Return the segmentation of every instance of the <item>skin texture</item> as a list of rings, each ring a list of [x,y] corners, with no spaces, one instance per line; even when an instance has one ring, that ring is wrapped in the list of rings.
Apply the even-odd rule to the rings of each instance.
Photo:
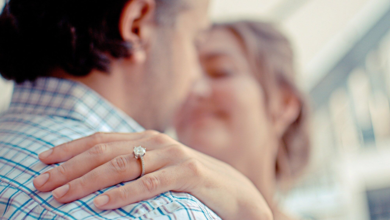
[[[176,120],[176,129],[179,140],[183,143],[199,151],[230,164],[250,178],[254,182],[258,182],[257,187],[266,189],[267,198],[273,195],[272,189],[274,184],[274,164],[277,147],[277,140],[275,131],[267,111],[263,89],[252,74],[240,43],[228,30],[214,30],[201,51],[202,63],[207,73],[211,90],[208,94],[198,95],[192,93]],[[255,173],[252,167],[258,167]]]
[[[275,171],[275,163],[279,146],[280,137],[284,131],[297,116],[298,108],[293,102],[288,105],[282,104],[283,96],[283,88],[277,86],[268,102],[266,100],[264,89],[261,85],[251,69],[247,60],[246,55],[241,43],[231,31],[216,27],[211,33],[209,38],[200,51],[202,65],[208,78],[208,82],[211,88],[209,92],[201,94],[191,94],[187,101],[176,118],[175,127],[179,141],[183,144],[231,165],[250,179],[265,198],[273,210],[276,219],[288,219],[278,211],[273,198],[275,191],[276,180]]]
[[[204,39],[205,32],[209,27],[209,21],[207,16],[209,0],[189,1],[188,7],[179,12],[173,25],[161,25],[157,23],[155,18],[156,6],[154,0],[135,0],[128,3],[123,10],[118,26],[123,39],[133,45],[132,57],[124,59],[112,59],[109,74],[95,70],[85,77],[73,77],[60,70],[54,71],[53,75],[74,80],[84,84],[91,88],[134,119],[145,128],[163,131],[169,126],[175,113],[185,100],[194,85],[203,80],[196,48]]]
[[[122,182],[134,180],[124,186],[109,191],[95,198],[94,202],[96,207],[100,209],[113,209],[156,196],[167,191],[177,191],[190,193],[199,199],[224,219],[255,219],[268,220],[273,219],[271,211],[262,196],[250,180],[229,165],[187,147],[165,135],[152,130],[140,133],[122,134],[108,134],[100,133],[65,144],[58,146],[51,150],[40,154],[40,160],[48,164],[57,163],[67,161],[63,164],[41,175],[34,180],[34,186],[41,191],[50,191],[54,189],[53,196],[57,201],[64,203],[74,201],[100,189]],[[146,175],[138,179],[141,170],[139,161],[134,157],[131,146],[140,146],[147,146],[147,152],[144,157]]]
[[[206,74],[204,83],[195,85],[188,99],[176,118],[176,127],[180,140],[197,150],[193,150],[160,133],[151,131],[132,134],[97,134],[56,147],[52,150],[41,154],[40,159],[45,163],[49,164],[67,161],[62,165],[42,175],[33,181],[35,186],[40,191],[53,191],[54,198],[60,202],[71,202],[98,190],[124,181],[136,180],[120,188],[112,190],[95,199],[95,205],[101,209],[114,209],[140,200],[149,198],[169,190],[191,193],[220,215],[224,219],[273,219],[268,203],[271,207],[276,219],[286,219],[277,209],[272,199],[276,182],[275,177],[275,162],[281,134],[294,118],[294,105],[285,105],[283,92],[277,92],[271,102],[266,103],[263,89],[252,73],[246,61],[244,51],[239,41],[228,31],[221,29],[215,29],[206,43],[201,49],[201,61]],[[146,176],[135,180],[140,175],[140,164],[134,157],[131,146],[140,146],[148,148],[145,156]],[[271,108],[273,115],[269,113]]]

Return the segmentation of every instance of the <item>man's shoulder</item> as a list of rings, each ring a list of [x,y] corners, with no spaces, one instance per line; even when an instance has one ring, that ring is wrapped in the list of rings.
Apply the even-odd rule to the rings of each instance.
[[[91,134],[95,131],[79,121],[60,117],[33,115],[18,115],[9,113],[0,117],[0,218],[15,219],[23,218],[28,219],[126,219],[219,219],[214,213],[193,196],[183,193],[166,192],[154,198],[111,211],[103,211],[96,209],[92,200],[98,195],[120,185],[114,186],[95,193],[80,200],[67,204],[61,204],[55,201],[50,193],[39,192],[33,187],[32,179],[57,165],[47,166],[39,161],[38,154],[56,145]]]
[[[54,146],[59,144],[59,142],[64,142],[90,134],[94,132],[94,129],[89,127],[80,121],[74,120],[73,119],[48,115],[20,114],[7,113],[0,116],[0,142],[12,142],[18,139],[24,138],[27,141],[38,143],[45,145]]]
[[[41,163],[38,158],[38,154],[55,146],[93,133],[91,129],[85,127],[82,123],[57,117],[34,115],[10,114],[6,114],[0,117],[0,175],[13,178],[25,178],[27,173],[33,176],[41,172],[44,172],[51,167]],[[16,173],[20,173],[22,175],[15,176]]]
[[[158,212],[158,213],[162,214],[163,219],[197,219],[218,220],[222,219],[212,211],[195,197],[187,193],[173,192],[166,192],[153,199],[161,199],[164,201],[170,201],[165,204],[159,207],[159,206],[155,207],[155,211],[142,216],[146,219],[152,218],[153,219],[161,219],[159,218],[153,218],[154,213]]]
[[[56,201],[54,201],[49,193],[39,193],[34,187],[32,182],[33,178],[54,167],[45,165],[39,161],[38,154],[51,148],[59,144],[87,135],[92,132],[91,129],[76,121],[64,118],[46,115],[22,114],[15,114],[11,112],[7,112],[0,117],[0,216],[9,219],[28,218],[32,216],[36,219],[40,216],[44,216],[49,219],[62,217],[61,213],[46,212],[54,207],[47,206]],[[40,209],[40,214],[37,214]]]
[[[82,125],[82,123],[58,117],[38,115],[20,114],[7,113],[0,117],[0,181],[4,183],[12,180],[16,183],[20,183],[24,184],[32,182],[32,178],[50,169],[55,166],[47,166],[39,161],[38,154],[55,146],[92,133],[92,130]]]
[[[137,219],[142,220],[146,219],[163,220],[173,219],[188,220],[220,220],[219,217],[194,197],[185,193],[179,193],[167,192],[150,199],[126,206],[116,210],[102,211],[94,207],[93,202],[94,194],[71,203],[65,204],[60,204],[53,199],[50,193],[39,193],[35,191],[28,192],[12,185],[5,184],[0,181],[0,218],[11,219],[78,219]]]

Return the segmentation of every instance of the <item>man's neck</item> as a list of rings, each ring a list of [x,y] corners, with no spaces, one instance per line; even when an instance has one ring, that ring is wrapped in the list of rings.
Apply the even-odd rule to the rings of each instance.
[[[82,76],[80,77],[71,75],[62,70],[57,70],[53,72],[52,76],[67,79],[81,83],[93,90],[117,108],[121,110],[136,121],[142,126],[147,129],[150,129],[151,125],[145,119],[147,115],[145,99],[143,97],[142,92],[139,81],[140,81],[135,73],[129,77],[129,73],[119,72],[122,70],[118,69],[112,68],[110,73],[102,72],[97,70],[93,70],[86,76]]]

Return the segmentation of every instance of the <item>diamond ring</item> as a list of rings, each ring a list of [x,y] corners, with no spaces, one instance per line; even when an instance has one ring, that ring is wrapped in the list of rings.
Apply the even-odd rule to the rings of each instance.
[[[146,153],[146,148],[141,147],[143,146],[137,146],[139,147],[134,147],[133,152],[134,156],[136,159],[140,159],[141,163],[141,174],[140,178],[141,177],[145,174],[144,162],[143,157]]]

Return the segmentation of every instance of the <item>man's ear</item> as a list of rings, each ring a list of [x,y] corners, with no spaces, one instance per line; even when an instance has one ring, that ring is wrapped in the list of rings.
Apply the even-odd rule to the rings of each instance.
[[[119,23],[119,30],[121,35],[124,40],[132,45],[131,57],[134,62],[144,62],[146,58],[146,46],[150,40],[150,39],[153,34],[153,29],[155,26],[155,19],[154,19],[156,7],[155,0],[130,0],[125,6],[122,11]]]
[[[280,96],[278,102],[273,110],[273,116],[275,128],[278,135],[280,138],[284,134],[290,125],[296,121],[300,114],[302,106],[299,98],[296,93],[290,87],[286,85],[281,85]]]

